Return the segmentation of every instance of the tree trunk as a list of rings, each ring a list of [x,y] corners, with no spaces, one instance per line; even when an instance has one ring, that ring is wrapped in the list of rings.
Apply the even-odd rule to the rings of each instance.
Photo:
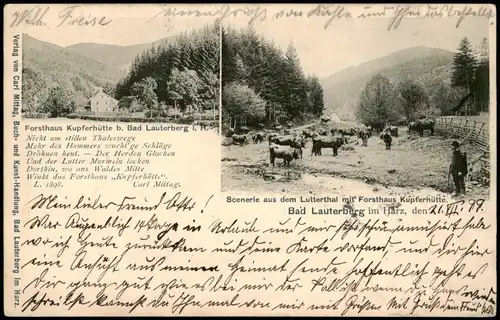
[[[174,119],[177,119],[177,100],[174,100]]]
[[[213,120],[216,121],[215,105],[215,103],[212,103],[213,107],[212,109],[213,111]]]

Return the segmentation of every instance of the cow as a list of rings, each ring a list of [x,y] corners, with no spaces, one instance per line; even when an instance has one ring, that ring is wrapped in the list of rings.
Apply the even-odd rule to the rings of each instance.
[[[338,149],[344,144],[345,140],[344,138],[336,137],[328,137],[318,136],[320,137],[313,138],[313,145],[311,155],[321,155],[321,149],[324,148],[332,148],[333,153],[333,157],[338,155]]]
[[[306,138],[312,138],[314,133],[312,130],[308,129],[304,129],[302,132],[303,136]]]
[[[362,141],[362,143],[363,147],[367,147],[367,143],[369,138],[371,134],[369,133],[368,129],[363,128],[358,132],[358,136]]]
[[[411,133],[413,131],[417,131],[417,122],[415,121],[410,121],[408,124],[408,132]]]
[[[406,126],[408,123],[408,121],[406,117],[402,117],[400,118],[394,122],[395,125],[400,126]]]
[[[283,162],[285,166],[290,166],[290,162],[294,159],[299,159],[300,154],[298,150],[289,146],[285,146],[273,144],[269,147],[270,155],[270,162],[273,166],[274,168],[275,164],[275,160],[276,158],[280,158],[284,160],[284,162]]]
[[[234,129],[230,128],[231,129],[228,129],[226,133],[226,137],[228,138],[232,137],[235,132]]]
[[[418,132],[420,136],[423,136],[425,130],[430,130],[430,135],[434,135],[435,125],[435,121],[431,119],[420,119],[416,121],[414,121],[409,123],[408,130],[409,132],[414,131]]]
[[[251,131],[250,130],[248,127],[244,126],[240,127],[237,131],[238,131],[238,134],[247,134]]]
[[[383,131],[383,130],[385,126],[386,125],[382,122],[372,122],[374,123],[370,123],[370,125],[375,132],[379,132]]]
[[[273,134],[272,137],[270,135],[270,143],[272,143],[280,145],[290,145],[292,140],[294,140],[294,136],[288,135],[282,136],[275,134]]]
[[[271,145],[273,138],[277,137],[279,135],[276,133],[270,133],[268,137],[269,145]]]
[[[255,144],[258,143],[262,143],[264,140],[264,134],[260,132],[255,133],[252,137],[252,138]]]
[[[242,147],[247,140],[247,136],[245,135],[241,135],[233,134],[232,138],[233,140],[233,144],[240,144]]]
[[[380,137],[384,142],[386,146],[386,150],[390,150],[391,149],[392,137],[389,131],[387,130],[381,133]]]
[[[367,126],[366,129],[368,131],[369,137],[368,135],[369,139],[371,137],[373,133],[371,132],[373,132],[373,128],[371,126]]]
[[[391,136],[398,137],[398,127],[394,126],[389,126],[385,129],[388,130],[390,132]]]
[[[279,145],[292,147],[292,148],[300,150],[299,154],[301,159],[302,157],[302,148],[305,148],[306,142],[306,140],[298,136],[293,136],[289,135],[287,136],[276,136],[271,139],[270,142]]]
[[[356,134],[356,129],[352,128],[348,128],[350,129],[341,129],[337,131],[342,135],[351,136],[355,136]]]
[[[276,122],[270,125],[270,129],[275,130],[279,130],[276,128],[280,126],[280,124]]]
[[[305,137],[301,135],[295,137],[295,142],[297,146],[301,148],[305,148],[306,146],[307,141]]]
[[[318,131],[319,135],[323,136],[327,136],[328,132],[326,129],[321,129],[319,130]]]

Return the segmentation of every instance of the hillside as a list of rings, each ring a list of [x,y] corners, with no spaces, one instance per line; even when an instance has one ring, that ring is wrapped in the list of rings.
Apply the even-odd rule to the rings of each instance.
[[[395,83],[407,76],[424,83],[430,94],[439,83],[450,79],[451,65],[454,53],[441,49],[423,47],[413,47],[396,52],[382,58],[376,59],[362,64],[358,66],[346,69],[331,75],[320,80],[324,91],[324,98],[326,109],[333,109],[341,118],[352,120],[359,101],[359,97],[366,84],[375,74],[380,73],[388,77],[394,83]]]
[[[107,65],[121,70],[127,72],[131,64],[135,57],[141,54],[144,50],[149,49],[153,46],[157,47],[161,44],[168,42],[175,37],[168,37],[152,43],[125,46],[90,43],[81,43],[66,47],[71,50],[79,54],[87,56],[95,60]]]
[[[104,64],[89,57],[59,46],[38,40],[24,33],[23,38],[23,68],[28,68],[41,74],[50,88],[55,82],[77,93],[81,91],[83,95],[88,95],[88,91],[92,91],[94,87],[102,87],[108,83],[115,84],[123,77],[125,76],[125,72],[111,66]]]

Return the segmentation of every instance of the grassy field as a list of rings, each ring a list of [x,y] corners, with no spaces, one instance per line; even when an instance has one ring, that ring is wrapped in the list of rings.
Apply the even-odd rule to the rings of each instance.
[[[251,142],[241,147],[236,145],[222,146],[222,185],[223,191],[237,190],[245,192],[262,191],[271,192],[320,193],[332,190],[332,186],[346,184],[349,188],[354,187],[356,191],[361,188],[370,189],[392,188],[401,192],[423,188],[443,192],[453,191],[447,188],[448,169],[451,158],[451,144],[452,140],[437,136],[421,136],[409,135],[406,128],[400,128],[400,137],[394,137],[391,150],[386,150],[383,141],[377,136],[370,137],[367,147],[362,147],[359,139],[352,139],[349,145],[340,149],[337,157],[333,157],[331,149],[323,149],[323,156],[311,156],[312,144],[309,140],[302,159],[292,161],[290,169],[283,167],[281,158],[277,160],[276,169],[269,165],[268,143],[255,144]],[[483,154],[473,145],[465,143],[462,148],[468,155],[469,165]],[[468,184],[468,194],[488,194],[490,190]],[[276,175],[280,177],[277,181],[268,178]],[[450,186],[454,185],[450,180]]]

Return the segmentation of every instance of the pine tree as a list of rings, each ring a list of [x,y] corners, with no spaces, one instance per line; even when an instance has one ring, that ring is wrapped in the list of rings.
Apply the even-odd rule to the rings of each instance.
[[[135,58],[132,64],[128,75],[120,81],[116,86],[117,99],[134,95],[131,90],[135,83],[140,83],[142,79],[151,78],[157,82],[157,87],[153,90],[158,98],[158,102],[173,103],[172,93],[168,89],[167,85],[170,81],[172,77],[172,71],[177,68],[179,70],[190,70],[188,79],[191,81],[193,73],[196,73],[196,78],[200,77],[205,84],[197,94],[202,98],[196,102],[195,108],[200,108],[213,102],[213,92],[219,92],[218,84],[214,79],[215,76],[218,80],[219,70],[219,55],[220,51],[219,44],[219,29],[211,26],[206,27],[190,32],[183,32],[179,34],[172,40],[162,43],[159,47],[154,46],[146,50]],[[213,89],[206,86],[215,86]],[[190,99],[189,103],[194,102]]]
[[[458,48],[458,52],[454,54],[453,62],[452,85],[454,87],[459,87],[463,88],[467,90],[468,95],[470,95],[468,106],[465,111],[466,114],[468,114],[470,110],[470,103],[473,99],[473,92],[472,87],[474,83],[475,70],[476,66],[476,60],[473,53],[471,43],[465,36],[461,41]]]
[[[474,76],[474,82],[472,88],[474,93],[475,101],[476,109],[475,107],[476,114],[480,112],[489,112],[489,100],[490,96],[489,89],[489,47],[487,38],[485,36],[479,46],[476,60],[478,61]]]
[[[308,86],[308,93],[310,108],[309,107],[310,112],[320,117],[324,112],[325,107],[324,104],[323,93],[323,89],[320,84],[319,79],[315,76],[311,76],[308,80],[309,85]]]
[[[288,96],[287,107],[290,114],[294,116],[298,116],[299,114],[305,112],[304,107],[307,106],[307,96],[305,88],[306,85],[304,80],[305,80],[296,51],[295,47],[291,44],[287,47],[286,58],[286,64],[285,71],[287,79],[286,80],[286,88]]]
[[[308,114],[321,114],[324,108],[322,89],[318,79],[313,80],[315,84],[311,86],[301,67],[295,48],[291,45],[285,53],[272,42],[265,39],[262,35],[258,35],[253,27],[250,26],[239,31],[225,27],[222,31],[222,80],[223,92],[227,86],[244,83],[256,94],[265,101],[265,121],[272,121],[281,118],[295,118]],[[223,105],[227,104],[223,94]]]
[[[246,83],[247,71],[240,55],[238,54],[236,54],[235,59],[235,64],[234,71],[235,77],[240,83],[244,84]]]
[[[235,55],[238,53],[235,53],[232,46],[234,41],[231,38],[230,30],[223,27],[222,34],[222,54],[223,58],[222,65],[222,83],[224,84],[229,83],[233,81],[237,78],[235,74],[236,66]]]

